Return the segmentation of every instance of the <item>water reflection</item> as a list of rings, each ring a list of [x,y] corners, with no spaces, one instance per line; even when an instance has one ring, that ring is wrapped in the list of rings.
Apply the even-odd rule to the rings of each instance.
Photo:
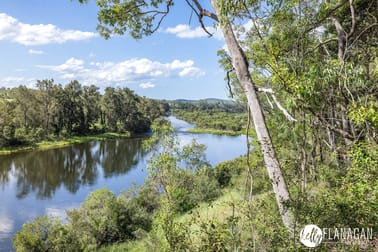
[[[25,198],[29,193],[34,193],[38,199],[48,199],[53,197],[57,189],[63,186],[68,192],[75,194],[82,185],[94,185],[99,176],[99,172],[102,172],[106,178],[126,173],[142,159],[145,154],[141,147],[142,139],[129,139],[126,141],[121,139],[119,140],[113,140],[97,142],[95,141],[83,144],[45,151],[36,151],[24,153],[19,153],[14,155],[0,156],[0,182],[3,188],[10,183],[11,177],[14,177],[16,182],[16,197],[19,199]]]
[[[116,193],[126,190],[134,183],[138,185],[142,185],[147,174],[146,168],[148,156],[142,149],[142,139],[119,139],[93,142],[45,151],[36,151],[0,156],[0,196],[1,200],[0,207],[0,251],[12,251],[11,237],[15,235],[16,231],[21,229],[23,223],[30,221],[37,217],[45,214],[64,219],[66,209],[72,209],[80,206],[89,193],[100,188],[107,187]],[[206,156],[212,165],[222,161],[232,159],[245,153],[245,135],[236,137],[185,133],[185,129],[193,126],[175,118],[169,118],[177,130],[181,144],[190,143],[193,137],[200,143],[207,145]]]

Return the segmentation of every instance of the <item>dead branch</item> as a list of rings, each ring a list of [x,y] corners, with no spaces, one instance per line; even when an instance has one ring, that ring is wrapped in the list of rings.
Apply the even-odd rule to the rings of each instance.
[[[290,122],[297,122],[297,121],[294,117],[290,115],[286,109],[281,105],[275,95],[274,91],[270,88],[257,88],[258,93],[259,92],[262,92],[266,94],[269,93],[271,96],[274,102],[278,108],[285,116]]]

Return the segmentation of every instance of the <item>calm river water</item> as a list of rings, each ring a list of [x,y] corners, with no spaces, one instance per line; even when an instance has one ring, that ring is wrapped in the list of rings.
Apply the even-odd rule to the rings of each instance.
[[[100,141],[94,141],[87,143],[74,145],[63,148],[41,151],[34,151],[3,156],[0,157],[0,251],[12,251],[11,239],[17,231],[21,229],[23,223],[42,215],[49,215],[61,218],[65,217],[65,210],[79,207],[90,191],[105,187],[117,193],[130,187],[133,183],[139,185],[143,183],[147,173],[146,166],[149,155],[142,150],[142,144],[143,138],[135,138],[133,139],[123,139]],[[184,132],[193,126],[173,117],[168,117],[178,133],[181,144],[189,144],[194,137],[198,142],[207,145],[206,155],[209,162],[213,165],[242,155],[246,153],[245,136],[226,136],[206,134],[195,134]]]

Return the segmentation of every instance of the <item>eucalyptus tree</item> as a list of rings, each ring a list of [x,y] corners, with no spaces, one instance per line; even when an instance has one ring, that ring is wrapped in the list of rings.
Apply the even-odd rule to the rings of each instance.
[[[84,124],[84,130],[88,132],[93,125],[97,120],[99,118],[100,112],[100,100],[101,94],[100,96],[99,88],[93,85],[89,86],[84,86],[83,89],[83,97],[82,102],[83,102]]]
[[[4,93],[0,95],[0,146],[8,144],[14,137],[14,130],[15,126],[13,122],[15,109],[16,105],[16,101],[14,99],[10,98],[6,92],[4,92]]]
[[[196,14],[201,25],[205,32],[211,35],[205,25],[204,18],[209,18],[216,23],[219,23],[229,50],[233,68],[235,69],[238,81],[247,99],[250,110],[253,120],[258,140],[262,150],[265,162],[276,198],[278,206],[284,225],[291,231],[294,223],[293,216],[290,210],[284,206],[286,202],[290,200],[289,192],[281,170],[280,164],[277,159],[275,152],[256,90],[256,86],[249,72],[249,65],[245,52],[238,41],[233,28],[234,21],[239,17],[236,13],[245,6],[252,7],[256,1],[238,1],[212,0],[208,3],[213,6],[213,11],[204,8],[203,1],[193,0],[186,0],[188,7]],[[165,17],[169,14],[175,1],[171,0],[153,0],[149,1],[133,0],[122,1],[116,0],[97,0],[97,4],[100,8],[98,14],[99,24],[97,28],[101,35],[108,39],[115,34],[123,35],[127,32],[134,38],[139,39],[145,36],[151,35],[158,30]],[[86,2],[89,0],[77,0],[80,2]]]
[[[49,132],[52,117],[57,107],[57,103],[55,98],[54,95],[54,80],[52,79],[49,80],[47,79],[43,80],[38,80],[36,84],[36,86],[38,89],[37,99],[39,103],[40,105],[41,103],[40,110],[40,119],[42,123],[41,124],[45,134],[47,135]]]
[[[117,123],[119,116],[119,109],[121,106],[121,100],[119,96],[119,94],[116,89],[111,87],[107,87],[104,94],[102,98],[101,104],[104,115],[104,119],[103,120],[104,124],[103,126],[111,130],[117,130]]]
[[[29,115],[29,110],[31,110],[35,104],[33,104],[35,99],[32,90],[29,89],[25,86],[20,86],[14,90],[14,96],[17,102],[17,112],[19,115],[17,119],[19,120],[21,126],[25,128],[27,128],[30,120]]]
[[[67,129],[70,135],[74,130],[80,133],[84,132],[85,124],[85,120],[83,106],[83,89],[81,85],[78,81],[74,80],[65,86],[64,91],[65,99],[64,112]]]

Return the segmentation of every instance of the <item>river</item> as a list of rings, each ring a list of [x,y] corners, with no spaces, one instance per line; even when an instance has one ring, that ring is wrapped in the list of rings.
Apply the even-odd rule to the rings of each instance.
[[[106,187],[118,194],[121,190],[126,190],[132,185],[142,185],[147,174],[146,167],[149,154],[143,151],[142,146],[143,137],[138,138],[106,140],[102,141],[94,141],[82,144],[77,144],[62,148],[41,151],[39,150],[0,156],[0,251],[13,251],[11,239],[17,231],[21,229],[23,223],[30,221],[39,216],[48,215],[63,219],[67,210],[79,207],[81,203],[91,191],[101,188]],[[189,144],[194,137],[198,143],[207,145],[206,156],[211,165],[243,155],[246,151],[245,136],[232,136],[189,133],[185,131],[194,126],[173,117],[168,117],[176,130],[181,144]]]

